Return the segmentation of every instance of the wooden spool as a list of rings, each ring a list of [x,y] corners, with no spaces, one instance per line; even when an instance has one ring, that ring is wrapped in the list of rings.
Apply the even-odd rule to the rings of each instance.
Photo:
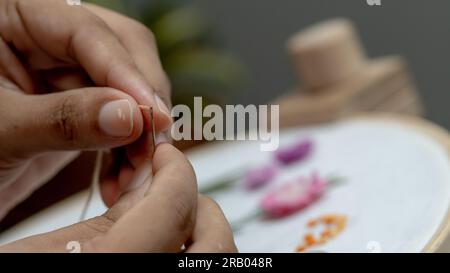
[[[365,53],[354,28],[351,22],[345,19],[339,18],[314,25],[300,32],[292,37],[288,42],[288,49],[293,59],[294,65],[297,69],[297,76],[303,83],[306,90],[311,91],[318,91],[322,88],[336,83],[350,76],[358,70],[363,69],[367,62]]]
[[[294,35],[288,42],[288,49],[293,61],[298,79],[302,82],[302,86],[292,88],[291,92],[282,95],[271,103],[280,105],[280,127],[286,127],[332,121],[359,112],[374,111],[404,113],[421,116],[424,112],[424,108],[419,97],[412,77],[409,71],[406,61],[400,56],[389,56],[371,60],[367,58],[354,26],[348,19],[333,19],[310,27]]]

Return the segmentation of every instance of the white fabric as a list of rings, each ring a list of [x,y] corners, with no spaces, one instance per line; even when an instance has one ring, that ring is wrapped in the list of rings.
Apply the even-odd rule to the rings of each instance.
[[[302,137],[310,137],[315,141],[316,149],[310,160],[285,169],[273,184],[264,189],[249,193],[239,187],[214,196],[231,222],[253,211],[262,195],[269,189],[301,174],[308,174],[315,170],[324,175],[336,174],[347,178],[342,184],[331,188],[319,202],[304,211],[286,219],[270,222],[259,221],[253,222],[237,233],[235,238],[239,249],[244,252],[292,252],[302,241],[302,237],[307,231],[306,224],[309,219],[325,214],[334,213],[347,215],[349,220],[348,225],[342,234],[325,245],[315,249],[330,252],[369,252],[373,251],[394,252],[417,252],[422,250],[436,232],[446,215],[450,199],[450,168],[448,154],[440,145],[430,138],[404,126],[396,124],[368,121],[350,121],[314,128],[290,130],[281,134],[281,146],[285,145]],[[259,144],[254,142],[225,142],[217,145],[211,145],[193,152],[189,156],[197,173],[201,188],[211,180],[240,169],[244,166],[263,164],[270,160],[271,154],[259,151]],[[4,243],[15,239],[61,227],[77,221],[85,195],[80,194],[55,205],[0,235],[0,243]],[[105,210],[97,193],[88,215],[94,216]]]

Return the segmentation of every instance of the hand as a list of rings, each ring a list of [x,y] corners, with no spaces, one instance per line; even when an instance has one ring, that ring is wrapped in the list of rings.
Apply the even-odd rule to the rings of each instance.
[[[178,252],[182,251],[191,252],[237,252],[229,225],[219,207],[208,198],[198,195],[195,175],[190,164],[183,154],[169,144],[159,144],[154,155],[154,177],[152,183],[149,178],[142,186],[122,196],[117,203],[103,215],[53,232],[35,236],[11,243],[0,248],[0,252],[69,252],[66,248],[68,242],[76,240],[81,243],[81,252]]]
[[[157,131],[162,132],[170,126],[170,85],[160,63],[154,39],[150,31],[139,23],[116,13],[92,5],[70,6],[63,0],[30,1],[26,0],[1,0],[0,5],[0,111],[0,217],[38,188],[77,156],[79,150],[94,150],[118,147],[134,143],[127,148],[127,156],[122,161],[120,169],[133,170],[148,152],[148,135],[143,133],[143,120],[136,104],[150,105],[154,108]],[[121,193],[118,176],[113,179],[110,175],[109,182],[102,192],[107,204],[111,206]]]

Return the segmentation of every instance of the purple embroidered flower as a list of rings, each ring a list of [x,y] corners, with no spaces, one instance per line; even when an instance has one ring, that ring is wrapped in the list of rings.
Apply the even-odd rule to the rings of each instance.
[[[250,169],[245,175],[243,184],[246,189],[251,190],[256,189],[265,185],[275,178],[274,177],[278,174],[278,168],[277,166],[273,164],[274,165],[270,165],[262,167]]]
[[[313,141],[309,139],[304,139],[300,141],[289,147],[281,148],[275,152],[275,157],[277,161],[284,165],[288,165],[292,163],[306,159],[311,153],[313,149]]]

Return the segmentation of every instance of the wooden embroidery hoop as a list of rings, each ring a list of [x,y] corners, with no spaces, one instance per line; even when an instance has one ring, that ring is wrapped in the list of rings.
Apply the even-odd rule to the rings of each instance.
[[[445,150],[450,161],[450,135],[448,131],[442,127],[430,121],[423,118],[405,114],[382,112],[367,112],[363,113],[359,113],[355,113],[341,119],[336,120],[336,122],[358,120],[365,122],[383,123],[388,124],[397,125],[409,128],[427,137],[436,142],[436,144],[441,145]],[[428,239],[428,241],[421,251],[426,253],[443,252],[450,252],[450,207],[449,205],[445,217],[441,219],[438,229],[434,233],[432,237]],[[210,152],[213,144],[209,145],[202,145],[189,150],[190,153]]]
[[[350,119],[369,121],[381,122],[405,125],[431,138],[443,147],[447,152],[449,158],[450,160],[450,135],[447,130],[431,122],[422,118],[399,114],[383,113],[379,113],[375,114],[371,113],[372,114],[366,114],[350,117]],[[434,236],[431,238],[422,251],[423,252],[450,252],[450,207],[449,207],[446,214]]]

